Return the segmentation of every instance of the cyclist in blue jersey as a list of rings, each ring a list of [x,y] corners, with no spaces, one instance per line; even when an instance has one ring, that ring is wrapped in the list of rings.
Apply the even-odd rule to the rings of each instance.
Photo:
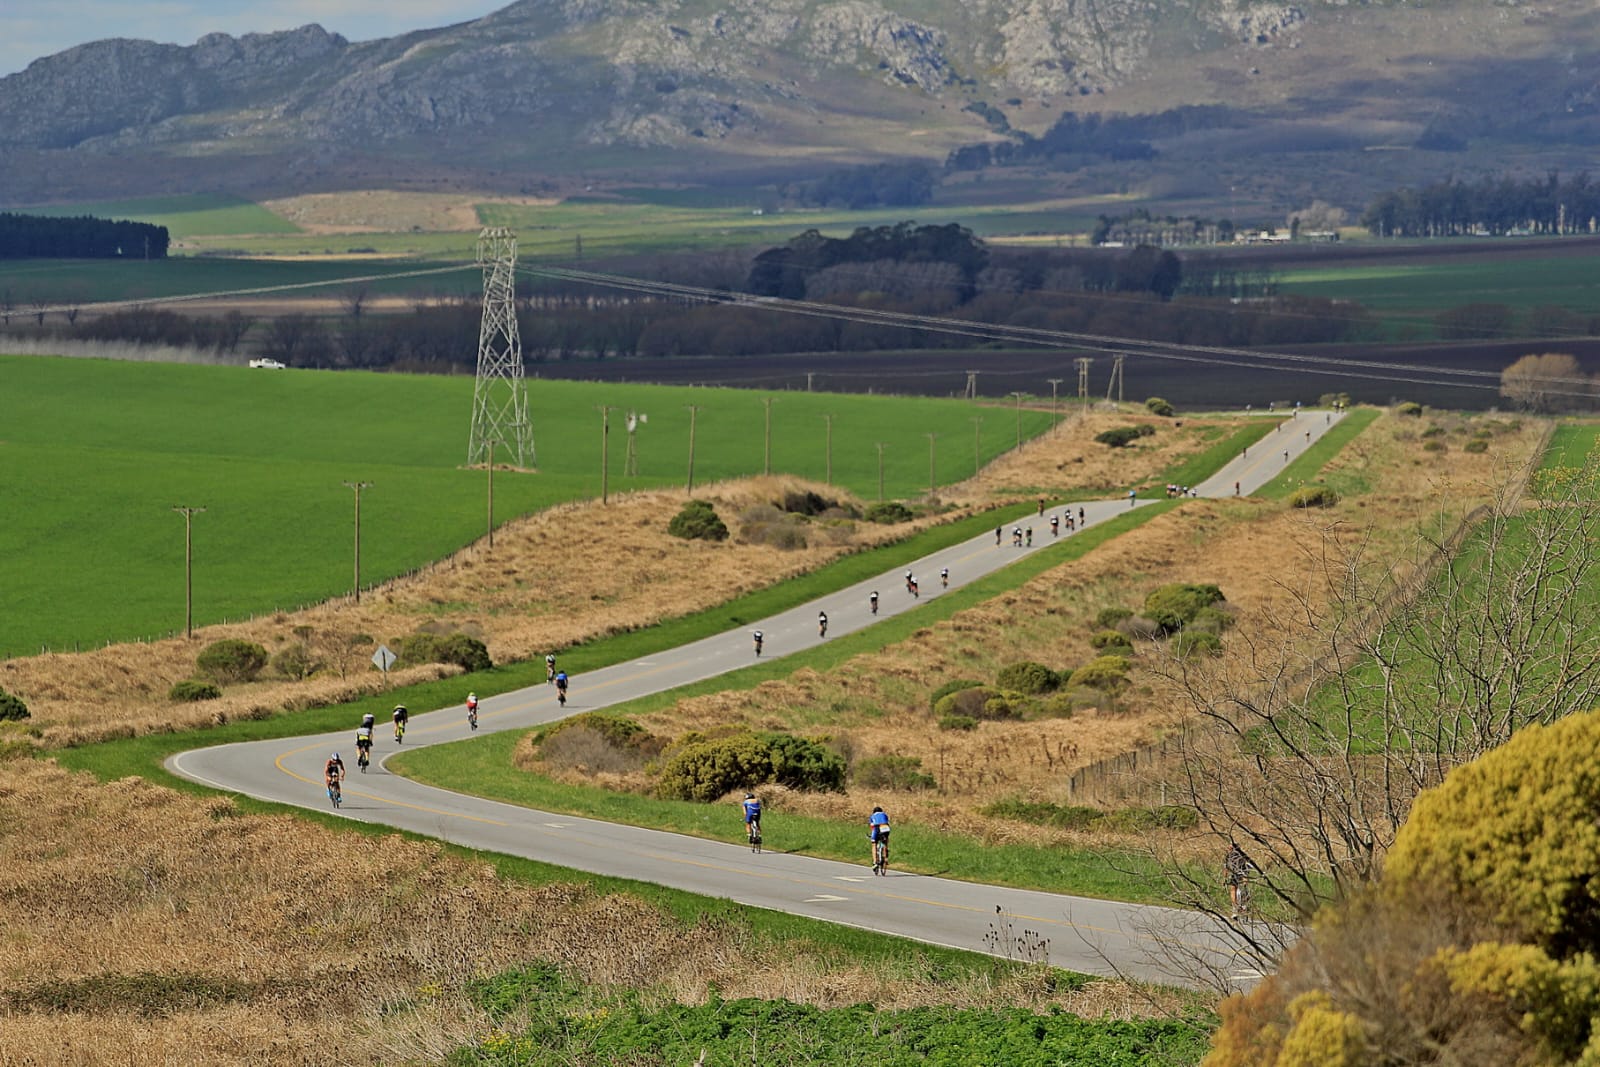
[[[872,867],[875,874],[881,875],[885,873],[888,857],[888,846],[891,828],[889,818],[882,808],[875,806],[869,820],[869,841],[871,845]]]
[[[753,851],[759,851],[762,839],[761,828],[761,804],[758,798],[752,793],[746,792],[743,802],[743,815],[747,830],[747,838]]]

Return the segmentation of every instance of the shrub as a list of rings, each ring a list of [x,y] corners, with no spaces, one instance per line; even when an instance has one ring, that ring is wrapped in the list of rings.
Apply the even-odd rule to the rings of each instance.
[[[32,717],[24,701],[20,698],[0,687],[0,721],[26,719]]]
[[[1434,438],[1444,435],[1445,431],[1443,428],[1437,425],[1431,425],[1418,435],[1424,439]]]
[[[1288,499],[1290,507],[1303,509],[1312,508],[1331,507],[1338,503],[1338,495],[1332,488],[1324,485],[1305,485],[1295,490]]]
[[[489,670],[493,665],[483,641],[458,631],[445,638],[440,647],[441,662],[458,665],[468,672]]]
[[[786,491],[780,501],[775,502],[776,506],[786,513],[796,514],[812,517],[819,516],[839,506],[838,501],[825,498],[812,491],[791,490]]]
[[[1094,437],[1095,441],[1113,448],[1122,448],[1145,434],[1140,433],[1141,427],[1117,427],[1101,432]]]
[[[868,521],[880,524],[896,524],[909,521],[914,517],[912,512],[904,505],[896,501],[882,501],[868,507],[863,517]]]
[[[593,712],[584,712],[545,726],[537,736],[536,742],[541,748],[559,734],[570,729],[587,729],[604,738],[606,742],[619,748],[642,748],[653,740],[653,736],[638,722],[624,716]]]
[[[993,721],[1003,720],[1017,717],[1016,709],[1010,700],[1000,695],[995,695],[986,700],[983,706],[983,713],[982,718]]]
[[[268,654],[261,645],[238,639],[224,639],[208,646],[197,656],[197,667],[204,674],[219,683],[252,681],[268,663]]]
[[[455,664],[470,672],[490,669],[492,663],[483,642],[458,631],[445,637],[425,632],[417,632],[400,640],[397,658],[403,664],[409,666],[431,663]]]
[[[601,773],[624,774],[639,770],[645,764],[645,756],[638,750],[616,744],[600,732],[587,724],[560,731],[545,738],[539,748],[539,757],[552,769],[576,770],[592,775]]]
[[[770,780],[773,767],[767,742],[753,734],[741,734],[733,737],[690,744],[681,748],[668,761],[659,775],[655,791],[663,798],[695,801],[709,803],[736,789],[750,789]]]
[[[1444,441],[1436,440],[1430,440],[1424,442],[1422,446],[1423,451],[1431,453],[1441,453],[1447,451],[1447,446]]]
[[[1107,649],[1118,650],[1120,655],[1123,651],[1129,653],[1133,652],[1129,637],[1117,630],[1100,630],[1091,636],[1089,644],[1096,649]]]
[[[1147,424],[1141,424],[1135,428],[1135,432],[1138,437],[1146,437],[1155,435],[1155,428]]]
[[[727,540],[730,532],[710,503],[703,500],[690,500],[669,523],[667,531],[670,535],[684,539],[696,539],[721,542]]]
[[[1166,400],[1159,397],[1150,397],[1145,402],[1146,409],[1153,414],[1162,417],[1170,417],[1174,415],[1174,407]]]
[[[1071,685],[1076,686],[1086,686],[1105,692],[1112,692],[1126,683],[1129,662],[1125,657],[1117,655],[1103,655],[1076,670],[1071,674]]]
[[[1221,634],[1234,626],[1236,620],[1231,612],[1215,606],[1209,606],[1198,611],[1190,622],[1185,626],[1185,630],[1191,632],[1197,631],[1215,634]]]
[[[1042,664],[1029,661],[1023,661],[1005,666],[997,673],[996,684],[1003,689],[1033,695],[1054,691],[1060,685],[1060,677],[1057,672]]]
[[[1185,659],[1195,655],[1221,656],[1223,649],[1221,640],[1215,633],[1185,629],[1175,636],[1172,646],[1173,654]]]
[[[937,721],[938,728],[942,730],[951,731],[970,732],[976,730],[978,723],[977,719],[964,715],[954,714],[941,717]]]
[[[912,791],[934,789],[937,784],[932,776],[921,770],[921,758],[891,754],[864,759],[857,763],[853,777],[857,786],[864,788]]]
[[[169,689],[168,698],[174,702],[195,702],[220,698],[223,690],[213,684],[204,680],[190,679],[177,682]]]
[[[1483,453],[1487,452],[1489,445],[1488,441],[1482,438],[1474,438],[1466,443],[1463,447],[1465,452],[1470,453]]]
[[[1200,610],[1225,599],[1219,588],[1213,584],[1169,583],[1154,590],[1147,596],[1144,606],[1144,613],[1167,633],[1176,631],[1195,618]]]
[[[1120,622],[1116,628],[1118,632],[1132,639],[1153,640],[1162,636],[1164,632],[1159,623],[1145,616],[1132,616]]]
[[[1394,410],[1397,415],[1412,417],[1420,417],[1423,413],[1423,408],[1421,404],[1414,402],[1403,402],[1395,406]]]
[[[843,791],[847,766],[842,758],[816,741],[788,734],[776,734],[767,736],[768,749],[773,781],[792,789],[812,791]]]
[[[1140,833],[1155,830],[1190,830],[1199,824],[1199,814],[1195,809],[1173,805],[1165,805],[1152,808],[1126,808],[1105,813],[1101,823],[1102,828],[1128,833]]]
[[[958,679],[941,685],[929,698],[930,709],[936,709],[940,701],[948,695],[968,689],[981,687],[984,683],[976,680]]]
[[[1038,715],[1045,718],[1070,718],[1075,710],[1074,702],[1071,696],[1063,692],[1058,692],[1047,697],[1035,704]]]
[[[981,717],[983,704],[997,692],[986,685],[974,685],[945,695],[937,700],[934,705],[934,712],[937,717],[949,715],[965,715],[976,718]]]
[[[1102,630],[1114,629],[1122,622],[1134,615],[1131,610],[1121,607],[1110,607],[1101,610],[1096,616],[1095,621],[1096,628]]]
[[[271,662],[274,669],[286,677],[298,680],[302,680],[312,674],[320,665],[315,659],[308,647],[303,642],[288,646],[274,655]]]

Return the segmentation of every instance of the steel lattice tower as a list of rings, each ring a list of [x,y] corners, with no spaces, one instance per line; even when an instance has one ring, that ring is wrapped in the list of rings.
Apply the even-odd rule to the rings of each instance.
[[[517,245],[515,234],[507,228],[493,227],[482,230],[477,243],[477,259],[483,271],[484,290],[468,459],[469,467],[489,462],[491,444],[502,447],[501,455],[517,467],[532,468],[536,462],[515,304],[514,273]]]

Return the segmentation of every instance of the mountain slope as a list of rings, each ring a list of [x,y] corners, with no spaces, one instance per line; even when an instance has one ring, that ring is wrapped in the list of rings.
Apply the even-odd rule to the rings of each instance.
[[[1224,103],[1264,122],[1337,124],[1344,149],[1395,136],[1406,142],[1441,122],[1469,139],[1501,124],[1522,137],[1539,130],[1546,145],[1585,140],[1597,100],[1595,12],[1579,0],[1301,0],[604,0],[520,0],[480,20],[355,45],[314,25],[280,34],[206,37],[189,47],[110,39],[67,50],[0,80],[0,203],[81,194],[88,184],[123,193],[164,180],[261,193],[404,180],[589,172],[629,166],[660,176],[719,167],[802,171],[842,162],[914,156],[936,160],[961,143],[993,138],[1010,126],[1039,132],[1064,111],[1160,111],[1182,104]],[[111,174],[83,168],[83,160],[117,158]]]

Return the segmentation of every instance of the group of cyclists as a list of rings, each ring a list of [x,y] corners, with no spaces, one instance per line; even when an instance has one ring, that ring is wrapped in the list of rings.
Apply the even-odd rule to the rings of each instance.
[[[886,875],[889,856],[890,819],[880,806],[875,806],[868,820],[868,837],[870,849],[870,864],[875,875]],[[745,792],[742,804],[743,821],[746,828],[747,842],[753,853],[760,853],[762,849],[762,805],[758,797],[752,792]]]
[[[553,656],[547,656],[547,675],[556,682],[558,689],[565,693],[564,675],[560,675],[555,672]],[[905,574],[905,584],[907,592],[915,598],[920,598],[919,586],[913,572],[909,570]],[[764,647],[764,632],[758,629],[751,633],[755,657],[761,657]],[[830,619],[824,609],[818,613],[818,638],[826,638]],[[868,596],[870,614],[876,616],[879,610],[880,594],[874,589]],[[942,588],[949,588],[950,574],[948,567],[941,567],[939,574]],[[565,704],[564,695],[560,703]]]

